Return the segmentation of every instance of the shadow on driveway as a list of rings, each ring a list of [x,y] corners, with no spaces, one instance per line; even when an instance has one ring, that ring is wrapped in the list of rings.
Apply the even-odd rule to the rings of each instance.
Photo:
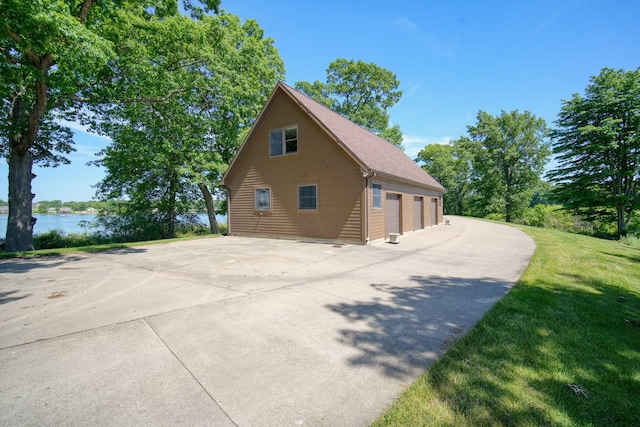
[[[0,305],[14,301],[20,300],[26,298],[32,294],[14,295],[18,293],[18,291],[13,290],[15,291],[0,292]]]
[[[424,369],[452,345],[459,336],[479,320],[479,313],[484,314],[487,308],[508,292],[512,284],[489,278],[466,278],[431,276],[412,276],[411,280],[418,285],[413,287],[403,287],[386,284],[371,284],[374,289],[387,294],[390,298],[376,298],[372,301],[328,305],[327,308],[347,318],[354,328],[340,330],[339,342],[357,349],[360,353],[349,360],[349,364],[377,366],[388,376],[395,378],[411,377],[413,368]],[[366,330],[361,330],[362,323],[366,324]]]
[[[23,257],[9,258],[0,260],[0,273],[22,274],[34,269],[51,268],[72,268],[71,264],[85,259],[86,257],[82,255],[82,252],[91,253],[100,253],[114,255],[126,255],[146,252],[144,248],[119,247],[103,250],[93,250],[81,251],[81,253],[71,254],[67,255],[59,253],[49,253],[46,255],[39,255],[28,257]]]

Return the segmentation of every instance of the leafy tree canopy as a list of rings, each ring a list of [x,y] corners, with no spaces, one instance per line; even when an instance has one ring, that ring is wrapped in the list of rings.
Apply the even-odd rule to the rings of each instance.
[[[444,196],[447,212],[456,215],[462,215],[467,213],[467,202],[470,190],[472,174],[472,158],[468,138],[463,137],[446,145],[440,144],[430,144],[420,151],[415,160],[422,163],[422,168],[444,186],[447,190]]]
[[[66,160],[65,155],[74,150],[70,130],[59,124],[58,118],[91,121],[109,114],[112,108],[135,99],[152,102],[165,99],[187,88],[175,86],[168,91],[166,86],[153,83],[171,79],[171,72],[187,65],[194,58],[187,56],[173,63],[154,61],[154,49],[161,44],[168,50],[172,44],[171,29],[178,29],[186,17],[179,13],[178,0],[149,0],[142,2],[111,0],[2,0],[0,4],[0,74],[0,154],[7,157],[9,165],[9,214],[7,230],[6,251],[27,250],[32,248],[31,202],[34,197],[31,193],[32,168],[34,161],[52,167]],[[218,9],[219,0],[206,0],[201,2],[183,1],[183,8],[195,19],[202,19],[207,11]],[[142,81],[147,84],[135,86]]]
[[[204,16],[197,22],[185,18],[179,26],[167,29],[167,37],[173,37],[171,49],[165,49],[160,38],[153,55],[156,62],[173,64],[182,61],[186,64],[171,72],[160,81],[143,81],[134,85],[153,84],[160,88],[159,92],[177,92],[162,102],[127,102],[114,107],[97,127],[114,141],[101,153],[101,160],[94,162],[107,168],[107,174],[97,187],[101,199],[121,199],[129,201],[120,205],[119,218],[104,218],[106,228],[119,234],[137,230],[140,238],[173,237],[181,219],[186,219],[195,201],[205,199],[212,233],[218,232],[212,193],[238,147],[243,130],[251,125],[276,82],[284,77],[284,66],[270,38],[264,38],[261,29],[253,19],[242,23],[238,17],[224,12],[215,17]]]
[[[473,153],[474,186],[476,199],[476,209],[484,214],[502,211],[508,223],[528,205],[539,183],[550,154],[549,144],[546,140],[548,130],[545,121],[526,111],[522,114],[516,110],[508,113],[504,111],[498,116],[493,116],[483,111],[478,112],[476,126],[467,126],[472,143],[470,147]]]
[[[591,78],[591,83],[586,87],[584,95],[576,94],[569,100],[565,100],[555,123],[557,127],[552,133],[554,139],[553,150],[559,166],[548,174],[555,187],[554,194],[567,208],[590,218],[612,218],[616,222],[619,235],[626,235],[635,210],[640,209],[640,69],[629,71],[604,68],[599,75]]]
[[[296,89],[304,93],[315,100],[390,142],[401,147],[402,133],[398,125],[389,126],[389,115],[387,110],[397,103],[402,95],[402,91],[398,89],[400,83],[394,73],[373,63],[343,59],[341,58],[332,62],[327,69],[327,77],[326,82],[316,81],[312,83],[301,81],[295,83]]]

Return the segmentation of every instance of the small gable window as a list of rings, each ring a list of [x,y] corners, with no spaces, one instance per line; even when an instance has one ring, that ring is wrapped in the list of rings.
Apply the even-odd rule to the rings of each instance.
[[[270,131],[270,156],[280,156],[286,154],[290,154],[297,153],[298,131],[297,126],[293,126],[289,127]]]
[[[298,186],[298,192],[299,210],[317,210],[317,185],[306,185],[304,186]]]
[[[382,186],[378,184],[373,184],[373,208],[376,209],[382,209]]]
[[[258,211],[268,211],[271,209],[270,202],[270,188],[260,188],[255,190],[255,209]]]

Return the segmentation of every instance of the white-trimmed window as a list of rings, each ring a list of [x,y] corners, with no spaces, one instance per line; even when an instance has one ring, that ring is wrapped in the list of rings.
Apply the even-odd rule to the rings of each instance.
[[[374,184],[372,185],[373,191],[373,197],[372,201],[374,210],[375,209],[382,209],[382,185],[378,184]]]
[[[317,185],[302,185],[298,187],[298,210],[317,210]]]
[[[271,188],[256,188],[255,191],[255,211],[267,211],[271,210]]]
[[[297,153],[298,131],[297,125],[270,131],[270,155],[271,157]]]

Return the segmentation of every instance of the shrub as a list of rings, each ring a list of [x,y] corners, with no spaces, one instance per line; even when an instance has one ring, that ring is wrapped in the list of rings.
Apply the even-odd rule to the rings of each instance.
[[[61,230],[53,230],[42,233],[35,234],[33,241],[35,250],[46,249],[53,249],[77,247],[96,245],[101,244],[111,243],[114,241],[108,237],[96,234],[76,233],[70,233],[68,234]]]
[[[631,235],[631,234],[621,238],[620,241],[622,243],[635,248],[640,248],[640,236],[636,235]]]
[[[496,221],[505,221],[505,217],[503,214],[497,213],[491,213],[487,215],[486,214],[485,219]]]
[[[628,226],[628,231],[629,235],[631,235],[640,236],[640,211],[635,211],[633,216]]]
[[[537,204],[539,205],[525,209],[521,217],[519,222],[524,225],[535,226],[535,227],[544,228],[556,229],[564,231],[571,231],[575,230],[576,224],[576,218],[572,217],[568,212],[562,210],[562,207],[557,205],[549,205]]]
[[[52,230],[42,233],[35,234],[33,240],[34,247],[36,250],[43,249],[52,249],[68,247],[66,244],[65,233],[63,230]]]

